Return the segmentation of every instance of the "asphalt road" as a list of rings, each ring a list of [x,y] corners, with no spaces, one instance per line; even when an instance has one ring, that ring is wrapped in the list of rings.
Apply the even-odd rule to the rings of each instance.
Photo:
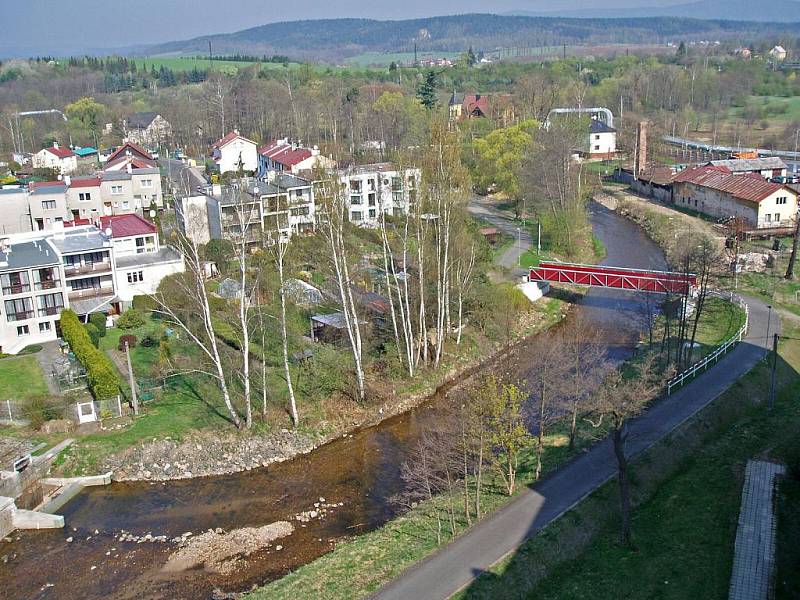
[[[495,262],[501,266],[513,269],[518,267],[520,255],[530,248],[533,242],[532,236],[527,228],[518,228],[516,224],[509,219],[509,214],[496,208],[495,204],[489,197],[472,194],[468,204],[468,211],[475,218],[486,222],[497,228],[505,234],[514,238],[516,242],[504,252]]]
[[[505,556],[513,552],[527,539],[533,536],[615,475],[615,462],[610,442],[606,439],[521,494],[504,507],[431,556],[406,570],[397,578],[371,596],[376,600],[435,600],[447,598],[468,585],[479,575]],[[746,338],[715,366],[695,380],[670,396],[657,401],[645,414],[630,423],[625,453],[631,457],[641,453],[709,404],[740,377],[748,372],[764,355],[768,337],[780,332],[779,316],[772,310],[767,336],[768,308],[762,301],[747,297],[746,301],[750,309],[750,327]]]

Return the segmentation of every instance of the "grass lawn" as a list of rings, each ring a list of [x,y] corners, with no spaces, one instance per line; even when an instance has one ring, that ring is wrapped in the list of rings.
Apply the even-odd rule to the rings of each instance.
[[[16,358],[8,358],[0,360],[0,400],[23,400],[34,396],[48,394],[48,389],[44,375],[34,355]]]
[[[531,576],[554,550],[552,543],[560,531],[578,526],[584,518],[580,506],[524,546],[517,554],[498,565],[461,597],[470,598],[682,598],[727,598],[745,464],[752,457],[785,460],[800,433],[800,405],[796,401],[800,388],[800,331],[786,331],[791,338],[780,345],[779,392],[774,414],[770,415],[765,408],[770,369],[762,363],[730,389],[700,416],[705,438],[700,446],[680,461],[675,471],[634,511],[632,523],[634,549],[618,544],[618,521],[616,513],[616,481],[612,481],[585,501],[605,508],[596,534],[584,551],[551,567],[541,581]],[[797,486],[786,489],[795,504],[784,504],[781,523],[792,523],[793,529],[779,533],[783,555],[779,559],[780,573],[790,581],[783,597],[795,599],[798,584],[796,531],[798,526]],[[671,441],[659,443],[653,451],[669,454]],[[647,459],[634,462],[634,476],[649,463]]]

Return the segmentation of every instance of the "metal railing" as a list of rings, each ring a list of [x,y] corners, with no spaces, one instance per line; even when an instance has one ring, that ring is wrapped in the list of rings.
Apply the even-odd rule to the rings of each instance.
[[[712,352],[690,367],[669,380],[666,385],[667,395],[670,395],[672,391],[692,379],[699,373],[706,370],[711,363],[715,363],[733,347],[743,339],[747,332],[749,325],[749,306],[740,298],[731,293],[716,293],[709,293],[719,297],[726,297],[731,301],[744,309],[745,317],[744,325],[731,337]]]

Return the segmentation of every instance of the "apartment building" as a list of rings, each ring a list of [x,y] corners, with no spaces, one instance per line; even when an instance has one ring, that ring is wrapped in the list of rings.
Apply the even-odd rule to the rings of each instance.
[[[408,213],[412,204],[416,201],[421,177],[421,170],[413,167],[400,170],[391,163],[375,163],[347,168],[337,172],[340,181],[348,194],[349,218],[353,224],[370,227],[378,227],[381,213],[392,216],[400,216]]]
[[[130,305],[135,295],[153,293],[165,276],[184,271],[182,257],[172,248],[160,246],[155,226],[136,215],[100,217],[93,222],[66,222],[58,229],[46,232],[30,232],[0,238],[0,351],[14,354],[29,345],[57,339],[60,334],[59,321],[61,309],[70,308],[83,317],[97,311],[118,313]]]

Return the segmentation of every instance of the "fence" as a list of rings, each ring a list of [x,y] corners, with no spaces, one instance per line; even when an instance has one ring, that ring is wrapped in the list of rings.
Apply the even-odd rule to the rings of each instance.
[[[87,400],[83,402],[75,402],[74,398],[63,403],[33,409],[27,404],[10,400],[0,400],[0,423],[9,424],[26,424],[31,420],[32,410],[41,411],[39,418],[46,420],[58,417],[72,420],[78,423],[98,421],[103,419],[127,416],[133,412],[127,400],[119,394],[117,397],[100,401]]]
[[[711,363],[715,363],[732,348],[743,339],[747,332],[749,324],[749,307],[742,299],[732,293],[716,292],[712,294],[719,297],[726,297],[732,302],[743,308],[745,313],[745,321],[741,328],[730,338],[711,353],[690,367],[669,380],[666,385],[668,396],[675,389],[692,379],[699,373],[706,370]]]

